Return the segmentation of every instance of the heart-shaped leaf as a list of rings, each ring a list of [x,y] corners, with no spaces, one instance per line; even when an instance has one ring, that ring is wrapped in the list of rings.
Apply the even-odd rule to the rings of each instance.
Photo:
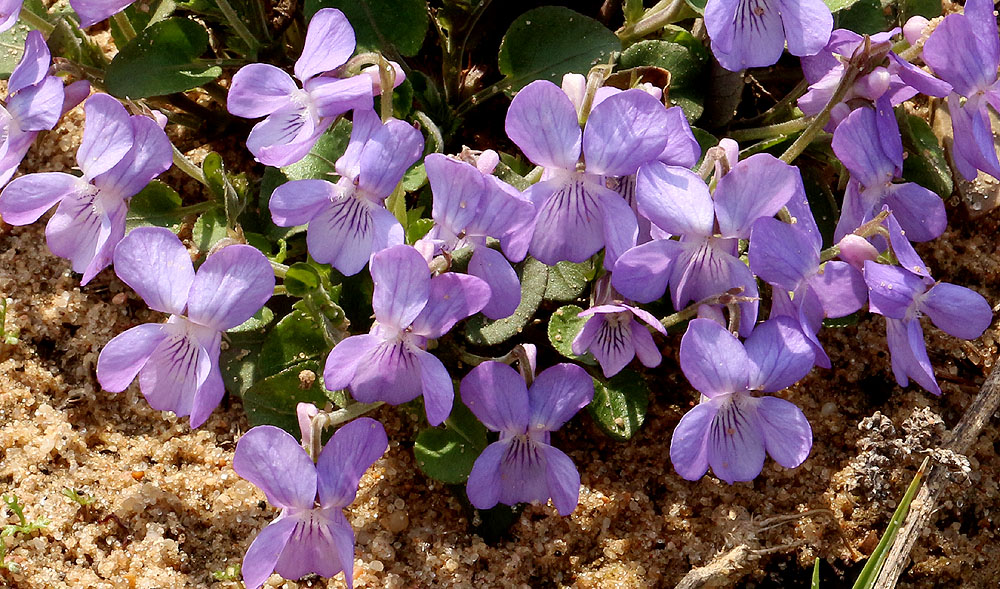
[[[143,30],[117,54],[108,67],[105,80],[108,92],[120,98],[141,98],[164,95],[188,90],[215,80],[222,74],[220,66],[197,62],[208,48],[209,40],[207,30],[200,24],[187,18],[170,18],[154,24]]]

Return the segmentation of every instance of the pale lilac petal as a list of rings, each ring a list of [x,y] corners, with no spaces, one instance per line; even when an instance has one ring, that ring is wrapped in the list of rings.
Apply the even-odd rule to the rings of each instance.
[[[528,392],[531,410],[530,425],[531,430],[540,430],[553,431],[558,429],[581,409],[591,402],[594,392],[593,381],[584,369],[577,365],[568,363],[561,363],[546,369],[537,376]]]
[[[499,502],[503,483],[501,476],[501,461],[506,453],[509,441],[493,442],[477,457],[471,470],[466,485],[467,495],[471,504],[478,509],[484,510],[492,508]]]
[[[670,278],[672,301],[675,308],[681,308],[690,301],[696,301],[726,292],[735,287],[742,287],[741,296],[752,297],[752,301],[739,303],[741,310],[740,335],[744,337],[749,335],[756,320],[758,304],[757,280],[745,263],[731,253],[735,251],[735,240],[698,239],[680,243],[680,253],[674,262]]]
[[[368,201],[351,197],[336,199],[332,204],[323,207],[317,215],[310,220],[307,235],[307,246],[309,252],[317,262],[330,264],[347,277],[361,272],[374,252],[375,222],[372,212],[380,207]]]
[[[423,135],[412,126],[397,119],[391,119],[380,128],[365,145],[360,153],[358,184],[359,188],[366,191],[371,198],[384,198],[391,194],[407,169],[420,158],[423,152]]]
[[[8,86],[7,90],[9,95],[41,82],[48,74],[51,63],[51,53],[41,32],[34,30],[30,30],[25,38],[24,53],[8,79]],[[0,19],[4,19],[7,14],[20,12],[22,1],[15,0],[14,2],[4,2],[7,6],[0,5]],[[16,5],[11,11],[11,4]]]
[[[493,361],[487,361],[473,368],[461,381],[460,388],[462,401],[483,424],[491,430],[519,434],[525,433],[532,415],[529,393],[524,380],[518,372],[508,365]]]
[[[753,225],[748,253],[751,271],[765,281],[788,290],[795,290],[801,282],[817,271],[820,258],[818,249],[814,248],[814,242],[808,235],[800,231],[797,226],[788,224],[771,217],[759,218]]]
[[[509,243],[511,234],[515,232],[533,229],[535,210],[530,200],[523,196],[511,186],[488,174],[485,178],[487,184],[485,192],[480,200],[477,218],[469,228],[477,233],[501,239],[502,248],[512,262],[520,261],[526,253],[512,250]]]
[[[671,439],[669,452],[671,461],[678,475],[687,480],[695,481],[701,478],[708,471],[708,440],[712,425],[718,410],[717,402],[706,401],[699,404],[682,416],[674,430]]]
[[[890,213],[885,222],[889,233],[889,240],[892,250],[900,266],[919,276],[931,278],[930,271],[915,250],[894,215]],[[877,251],[869,258],[874,261],[877,257]],[[882,210],[888,210],[887,206]]]
[[[372,108],[356,110],[353,114],[351,134],[349,142],[344,154],[335,163],[336,172],[345,178],[356,179],[360,173],[360,160],[362,151],[375,134],[384,127],[378,114]]]
[[[46,226],[46,241],[53,254],[71,260],[74,271],[85,274],[80,283],[85,284],[98,272],[111,263],[114,248],[124,234],[126,206],[123,201],[97,199],[98,194],[76,192],[65,196]]]
[[[515,505],[519,503],[533,503],[546,504],[550,496],[545,448],[552,447],[547,444],[538,442],[530,438],[516,436],[505,443],[505,451],[499,466],[501,486],[499,502],[508,505]]]
[[[308,93],[316,112],[320,117],[332,119],[353,109],[362,109],[369,110],[374,108],[370,84],[367,76],[357,76],[346,78],[337,78],[321,76],[307,80],[303,86]]]
[[[450,414],[454,403],[454,387],[453,382],[447,370],[441,361],[431,353],[418,349],[413,351],[420,366],[420,379],[426,416],[429,424],[433,426],[437,426],[444,422]]]
[[[660,101],[640,89],[632,89],[609,97],[594,107],[589,116],[583,134],[583,150],[588,172],[613,176],[633,175],[642,164],[658,157],[666,145],[668,138],[668,132],[666,110]]]
[[[790,199],[803,197],[805,192],[798,168],[789,165],[768,154],[754,154],[734,165],[731,172],[720,178],[714,196],[719,227],[724,237],[748,238],[752,224],[757,218],[774,216]],[[761,195],[761,186],[766,186],[767,190]]]
[[[297,520],[293,518],[279,517],[264,528],[256,537],[248,548],[243,561],[241,569],[244,584],[247,589],[260,589],[270,576],[296,525]]]
[[[765,447],[756,406],[759,401],[744,393],[737,393],[712,401],[719,402],[718,411],[711,425],[708,442],[708,461],[715,475],[730,484],[739,481],[751,481],[762,471],[765,455]]]
[[[300,512],[288,517],[297,520],[293,531],[274,568],[275,572],[288,579],[298,579],[311,573],[324,577],[332,577],[343,570],[349,587],[353,586],[352,579],[354,555],[354,536],[352,528],[339,508],[323,509],[316,508],[306,512]]]
[[[701,148],[694,136],[690,126],[681,107],[676,106],[667,109],[667,119],[665,125],[668,138],[667,144],[657,159],[668,165],[689,168],[693,167],[698,161],[701,155]]]
[[[960,174],[967,180],[972,181],[977,177],[977,169],[1000,179],[1000,162],[997,157],[988,109],[984,102],[971,100],[963,106],[957,95],[952,94],[948,100],[949,109],[952,119],[954,141],[952,155]]]
[[[672,267],[678,255],[682,254],[682,246],[677,242],[669,240],[654,240],[638,246],[627,251],[616,262],[615,270],[612,274],[612,283],[615,289],[628,298],[643,303],[650,302],[664,295]]]
[[[394,341],[384,341],[375,346],[360,358],[354,377],[349,387],[353,397],[358,401],[368,403],[383,401],[391,405],[397,405],[411,401],[423,393],[419,358],[416,353],[418,349],[406,343]]]
[[[598,200],[602,213],[605,248],[604,267],[607,271],[613,271],[617,260],[623,253],[636,245],[638,230],[637,220],[633,211],[626,201],[613,191],[603,190],[597,193]]]
[[[369,211],[373,223],[372,250],[373,254],[392,247],[405,244],[405,236],[402,226],[393,214],[384,208],[377,206],[370,206]]]
[[[150,406],[159,411],[172,411],[179,417],[190,415],[194,399],[199,389],[209,376],[214,362],[210,354],[198,340],[185,332],[170,334],[158,346],[139,373],[140,389]]]
[[[199,388],[194,397],[190,413],[189,426],[193,429],[201,426],[209,418],[211,414],[221,403],[226,391],[220,368],[218,355],[220,350],[221,334],[213,348],[212,368],[206,379]]]
[[[902,59],[893,52],[889,52],[890,70],[897,75],[908,86],[925,95],[943,98],[949,95],[954,90],[950,84],[933,76],[916,66]]]
[[[865,280],[869,289],[869,305],[872,312],[897,319],[901,319],[905,317],[909,308],[917,297],[925,292],[926,284],[923,279],[901,268],[867,261],[864,267]]]
[[[839,240],[853,232],[863,224],[872,218],[873,208],[882,197],[881,187],[877,186],[870,190],[864,190],[856,179],[851,178],[847,183],[840,217],[834,231],[834,239]]]
[[[892,184],[886,193],[885,201],[902,228],[908,240],[918,242],[928,241],[936,238],[943,233],[947,225],[947,214],[942,200],[936,193],[915,183]]]
[[[354,501],[360,480],[365,471],[384,454],[388,447],[388,440],[383,426],[376,420],[365,417],[360,417],[342,426],[335,432],[321,452],[315,465],[318,475],[318,496],[320,505],[325,508],[334,507],[341,508],[346,507]]]
[[[121,392],[129,386],[144,365],[166,335],[162,333],[162,324],[147,323],[129,329],[119,334],[106,344],[100,353],[97,364],[97,378],[103,389],[112,392]]]
[[[225,247],[211,255],[199,268],[190,289],[187,315],[193,321],[220,331],[224,331],[243,323],[264,306],[273,294],[275,283],[274,274],[269,261],[261,252],[252,246],[238,244]]]
[[[73,9],[80,18],[80,25],[83,29],[89,27],[121,11],[134,2],[134,0],[71,0],[70,4]]]
[[[424,161],[428,181],[433,192],[432,217],[435,222],[453,234],[457,235],[465,230],[473,221],[477,213],[480,202],[489,189],[482,173],[470,164],[453,159],[441,154],[434,153],[427,156]]]
[[[1000,64],[1000,36],[997,31],[994,2],[990,0],[967,0],[964,9],[964,14],[975,37],[978,42],[982,61],[982,67],[986,75],[995,74]]]
[[[649,162],[640,168],[636,178],[635,196],[639,213],[661,229],[672,234],[712,235],[715,218],[714,204],[707,185],[698,175],[688,169],[667,165],[660,162]]]
[[[807,375],[814,365],[815,355],[810,344],[799,328],[798,322],[789,317],[776,317],[757,325],[744,344],[750,364],[750,389],[768,392],[776,392],[791,386]]]
[[[345,15],[339,10],[332,8],[324,8],[315,13],[309,23],[302,53],[294,67],[296,77],[304,81],[320,73],[331,71],[344,64],[355,51],[355,33]]]
[[[903,320],[886,317],[887,341],[891,357],[892,369],[898,385],[904,387],[908,385],[908,379],[912,379],[926,390],[936,395],[941,395],[941,390],[935,379],[933,369],[927,354],[919,319]]]
[[[861,272],[846,262],[830,261],[824,264],[821,272],[809,279],[810,288],[815,292],[821,302],[825,316],[832,318],[844,317],[861,309],[868,300],[868,289]]]
[[[875,110],[868,108],[857,108],[837,126],[832,143],[833,150],[854,178],[858,179],[863,186],[870,187],[887,182],[893,178],[902,167],[901,153],[897,159],[886,152],[882,145]]]
[[[254,63],[243,67],[233,75],[227,99],[227,110],[234,115],[247,118],[255,118],[268,115],[289,106],[292,102],[292,97],[299,89],[291,77],[284,71],[272,65],[259,63]]]
[[[17,22],[20,15],[20,11],[24,0],[3,0],[0,4],[0,32],[11,29]]]
[[[430,271],[422,255],[410,246],[400,245],[381,251],[372,258],[371,273],[374,282],[373,307],[376,317],[380,324],[400,330],[404,329],[414,321],[428,303],[431,292],[431,284]]]
[[[695,319],[690,322],[681,342],[679,356],[682,371],[694,388],[706,396],[711,397],[746,390],[752,364],[743,345],[732,334],[719,324],[708,319]]]
[[[78,80],[67,85],[64,89],[65,97],[62,108],[62,111],[64,115],[81,103],[90,96],[92,88],[88,80]]]
[[[568,516],[576,509],[579,500],[580,482],[579,472],[570,458],[560,450],[547,444],[539,444],[545,466],[548,491],[553,504],[561,516]]]
[[[830,360],[817,336],[825,316],[821,301],[811,287],[797,293],[796,308],[791,316],[797,317],[802,331],[810,343],[816,358],[816,365],[828,369],[832,366]]]
[[[172,231],[160,227],[141,227],[134,230],[117,244],[114,255],[115,273],[142,298],[151,309],[169,314],[183,314],[195,273],[188,251]]]
[[[662,360],[662,356],[649,331],[641,324],[633,319],[631,323],[632,335],[632,343],[635,349],[635,355],[644,366],[651,368],[658,366]],[[663,329],[661,325],[659,329]]]
[[[432,278],[430,282],[430,289],[426,304],[412,323],[413,332],[429,339],[437,339],[449,331],[457,322],[478,312],[490,301],[491,289],[485,281],[475,276],[449,272]]]
[[[537,80],[522,88],[513,99],[507,113],[505,124],[507,135],[533,163],[547,167],[569,169],[574,169],[581,152],[582,136],[575,107],[565,93],[553,83],[543,80]]]
[[[171,167],[173,155],[171,144],[164,131],[152,119],[140,116],[132,116],[131,121],[133,129],[134,142],[131,150],[111,170],[94,178],[93,182],[101,191],[125,198],[129,198],[143,189],[154,178]]]
[[[584,334],[586,327],[581,331],[582,341],[590,340],[589,344],[579,352],[574,352],[580,354],[589,351],[599,363],[605,377],[610,377],[620,372],[635,356],[635,348],[633,342],[632,326],[633,320],[622,323],[602,313],[593,319],[586,325],[594,325],[588,333]],[[641,326],[639,330],[646,331]]]
[[[822,0],[777,0],[777,5],[780,12],[782,24],[789,52],[793,55],[799,56],[814,55],[824,48],[830,38],[833,27],[833,17],[830,10]]]
[[[757,414],[767,453],[779,464],[787,468],[794,468],[802,464],[808,456],[812,445],[812,431],[809,423],[802,411],[791,402],[771,396],[760,397],[757,409]]]
[[[254,126],[247,139],[247,148],[262,164],[278,167],[283,167],[301,160],[330,123],[323,124],[314,117],[306,107],[292,103],[286,107],[274,112]]]
[[[659,319],[647,311],[631,305],[623,304],[622,306],[632,312],[635,317],[641,320],[662,334],[667,335],[666,329],[664,328]]]
[[[86,120],[82,140],[76,156],[79,167],[83,170],[85,178],[90,179],[110,170],[132,150],[134,137],[132,124],[129,115],[125,109],[117,100],[106,94],[96,94],[88,98],[84,106]]]
[[[934,285],[920,302],[919,310],[927,314],[935,326],[950,335],[968,340],[979,338],[992,321],[993,315],[991,306],[982,295],[962,286],[942,282]]]
[[[714,0],[706,5],[704,15],[705,25],[711,39],[712,52],[723,67],[731,71],[740,71],[746,68],[768,66],[776,63],[784,50],[785,40],[777,1],[772,0],[752,3],[742,0]]]
[[[935,74],[951,84],[956,92],[966,97],[970,97],[996,80],[997,64],[993,61],[991,72],[990,58],[983,54],[990,52],[986,47],[981,47],[981,40],[975,35],[970,18],[963,15],[954,14],[948,16],[937,26],[924,45],[922,56],[925,63],[931,67]]]
[[[604,330],[605,320],[602,314],[597,314],[589,317],[571,344],[571,351],[577,355],[582,355],[588,352],[595,340]]]
[[[468,273],[485,281],[490,290],[490,300],[480,311],[487,317],[495,320],[507,317],[513,314],[521,300],[521,288],[518,276],[502,253],[485,246],[476,247],[468,265]]]
[[[361,360],[369,354],[383,340],[371,335],[365,334],[348,337],[336,344],[327,357],[323,374],[325,387],[329,390],[334,391],[347,388],[354,378]]]
[[[4,222],[13,225],[26,225],[37,221],[39,217],[68,195],[89,189],[89,185],[78,177],[59,172],[47,172],[24,175],[11,181],[0,193],[0,215]]]
[[[556,179],[533,185],[529,191],[537,209],[536,226],[529,250],[533,257],[547,265],[553,265],[560,261],[583,262],[599,251],[605,245],[603,211],[601,205],[601,194],[606,192],[615,198],[620,198],[617,194],[581,176],[571,179]],[[541,196],[552,188],[556,190],[546,197]]]
[[[326,180],[310,179],[305,179],[284,183],[273,190],[268,206],[273,220],[276,225],[283,227],[290,227],[308,223],[329,205],[336,195],[335,186]]]
[[[82,271],[81,286],[87,284],[95,276],[112,263],[114,250],[116,246],[125,235],[127,206],[123,201],[113,201],[106,209],[106,218],[102,220],[102,224],[94,244],[94,254]],[[86,258],[82,257],[74,261],[74,264],[78,263],[83,264]]]
[[[309,509],[313,507],[317,488],[316,468],[305,451],[292,436],[280,428],[268,424],[252,428],[238,440],[233,459],[233,468],[239,476],[251,482],[264,492],[270,504],[279,507],[292,507],[300,509]]]
[[[16,120],[18,125],[22,131],[38,131],[52,129],[57,123],[62,113],[62,108],[65,96],[63,82],[60,78],[52,76],[47,78],[38,84],[24,89],[8,99],[7,106],[10,113]]]

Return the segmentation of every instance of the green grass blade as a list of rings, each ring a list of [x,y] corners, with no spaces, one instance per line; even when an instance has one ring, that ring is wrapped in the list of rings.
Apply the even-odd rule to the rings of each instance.
[[[811,589],[820,589],[820,579],[819,575],[820,567],[820,560],[818,556],[815,560],[811,584]]]

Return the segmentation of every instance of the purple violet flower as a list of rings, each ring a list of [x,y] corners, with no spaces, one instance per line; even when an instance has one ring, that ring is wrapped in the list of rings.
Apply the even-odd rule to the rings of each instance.
[[[164,227],[141,227],[132,231],[114,248],[115,273],[139,294],[151,309],[171,315],[164,324],[147,323],[130,329],[113,338],[100,353],[97,365],[97,379],[105,390],[121,393],[138,375],[141,392],[154,409],[173,412],[178,416],[190,416],[190,427],[199,427],[220,402],[224,393],[224,384],[218,363],[222,333],[246,321],[268,301],[274,290],[275,279],[269,262],[257,249],[246,245],[230,245],[209,256],[195,273],[187,250],[176,236]]]
[[[439,154],[430,154],[424,159],[428,180],[433,193],[432,216],[436,224],[424,239],[433,244],[435,250],[450,252],[470,245],[474,250],[468,266],[468,273],[484,280],[490,287],[492,295],[489,303],[482,310],[483,314],[493,320],[511,316],[520,302],[520,282],[508,259],[518,263],[524,258],[534,216],[534,207],[513,188],[489,174],[499,160],[494,151],[486,151],[479,159],[476,166]],[[486,246],[486,237],[499,238],[504,254]]]
[[[749,238],[752,225],[759,218],[773,216],[790,201],[805,201],[805,193],[799,170],[767,154],[756,154],[732,167],[731,171],[719,180],[713,195],[703,179],[689,170],[656,162],[646,164],[639,170],[636,192],[639,211],[664,233],[681,236],[679,240],[659,239],[634,247],[621,256],[612,275],[612,285],[626,297],[639,302],[650,302],[661,297],[669,284],[674,308],[679,310],[687,303],[723,293],[738,285],[743,287],[743,296],[754,297],[758,295],[756,280],[745,263],[737,257],[738,240]],[[758,301],[740,302],[742,313],[740,333],[748,336],[756,321]],[[760,186],[769,187],[762,195]]]
[[[1000,64],[1000,42],[993,0],[967,0],[963,14],[949,14],[933,31],[923,47],[923,60],[935,73],[954,88],[947,100],[952,119],[954,143],[952,154],[956,167],[966,180],[974,180],[980,170],[1000,180],[1000,167],[994,143],[988,105],[1000,110],[1000,82],[997,77]]]
[[[324,180],[310,179],[287,182],[274,190],[269,205],[273,221],[279,226],[286,227],[308,224],[307,245],[310,254],[319,263],[328,263],[345,275],[353,275],[361,271],[374,253],[404,242],[403,228],[398,221],[385,207],[384,201],[393,191],[407,169],[418,160],[423,150],[423,138],[417,130],[403,121],[392,119],[383,124],[374,110],[355,110],[351,138],[346,152],[336,163],[336,170],[342,176],[336,184]]]
[[[81,28],[87,28],[117,13],[122,11],[136,0],[70,0],[70,5],[79,17],[81,22]]]
[[[328,75],[346,63],[355,50],[355,34],[345,15],[335,8],[323,8],[310,19],[302,54],[295,63],[294,74],[304,85],[301,89],[287,73],[273,65],[257,63],[244,66],[233,77],[227,103],[229,112],[235,115],[248,118],[267,117],[254,126],[247,140],[247,147],[260,162],[272,166],[285,166],[301,160],[338,116],[352,109],[372,109],[372,95],[382,91],[369,74],[343,78]],[[402,71],[397,70],[396,84],[403,82]]]
[[[455,395],[451,378],[441,361],[425,350],[427,341],[441,337],[459,321],[481,310],[490,300],[490,288],[481,278],[449,272],[432,278],[427,263],[421,254],[411,246],[401,245],[383,250],[373,256],[370,269],[374,283],[373,308],[376,320],[369,334],[348,337],[336,345],[328,356],[324,372],[325,386],[330,390],[349,389],[354,399],[367,403],[383,401],[396,406],[422,395],[428,420],[433,426],[442,423],[450,413]]]
[[[560,515],[570,515],[579,503],[580,475],[570,457],[550,444],[551,432],[557,430],[592,400],[594,391],[593,381],[586,371],[576,365],[565,363],[552,366],[538,375],[529,388],[516,370],[503,363],[488,361],[477,366],[461,381],[461,399],[479,420],[490,430],[500,432],[499,440],[490,444],[475,461],[467,482],[467,494],[472,505],[479,509],[489,509],[500,503],[511,505],[534,502],[545,503],[550,497]]]
[[[11,29],[17,23],[24,0],[0,0],[0,33]]]
[[[30,30],[25,40],[24,53],[8,80],[8,95],[4,105],[0,107],[0,186],[5,185],[14,174],[39,132],[54,128],[62,114],[79,104],[90,92],[89,82],[79,80],[65,88],[61,79],[49,74],[51,55],[41,32]]]
[[[76,159],[84,175],[80,177],[58,172],[35,173],[15,178],[0,193],[0,215],[11,225],[31,224],[56,203],[60,204],[46,226],[46,241],[53,254],[71,260],[73,271],[83,273],[81,284],[86,284],[101,270],[110,264],[115,247],[124,235],[128,201],[158,175],[168,169],[172,162],[172,147],[164,132],[152,119],[142,116],[130,116],[120,102],[105,94],[96,94],[85,102],[86,125]]]
[[[281,509],[279,516],[265,527],[252,542],[243,560],[242,575],[247,589],[260,589],[273,571],[287,579],[295,580],[311,573],[329,578],[342,571],[348,588],[353,587],[354,551],[354,533],[343,512],[356,498],[359,481],[367,469],[384,454],[389,445],[383,426],[372,418],[360,417],[339,428],[320,453],[315,464],[290,434],[276,427],[267,425],[254,427],[239,439],[233,458],[233,467],[237,474],[262,490],[270,504]]]
[[[760,323],[743,344],[722,326],[712,320],[699,318],[691,321],[681,342],[680,363],[683,372],[693,387],[703,395],[701,403],[682,417],[672,436],[670,450],[671,461],[679,475],[688,480],[699,480],[710,466],[716,476],[730,484],[754,479],[762,470],[766,453],[785,468],[795,468],[805,460],[812,446],[811,426],[800,409],[788,401],[772,396],[754,396],[751,391],[777,392],[790,386],[810,372],[814,362],[812,349],[793,321],[784,316]]]
[[[805,56],[817,53],[826,45],[833,28],[833,18],[830,10],[822,0],[709,0],[704,10],[704,23],[711,39],[712,53],[723,67],[731,71],[740,71],[748,68],[770,66],[777,62],[787,44],[790,53],[797,56]]]
[[[907,387],[910,378],[935,395],[941,395],[926,349],[920,317],[926,314],[934,325],[949,335],[969,340],[978,338],[992,322],[992,310],[988,302],[979,294],[967,288],[948,283],[933,281],[919,257],[908,263],[901,258],[906,267],[891,266],[868,261],[864,265],[866,282],[870,290],[870,311],[886,316],[887,336],[893,372],[900,387]],[[910,251],[909,259],[915,257],[915,252]]]
[[[593,304],[590,308],[580,313],[578,317],[588,317],[587,321],[572,343],[573,354],[582,355],[590,351],[601,366],[605,377],[611,377],[618,373],[636,356],[644,366],[652,368],[660,364],[662,357],[649,331],[639,322],[637,318],[665,336],[666,331],[662,324],[649,312],[619,300],[610,284],[610,275],[605,275],[594,284],[595,293]]]
[[[552,82],[540,80],[523,87],[513,99],[506,116],[506,133],[532,162],[545,167],[543,179],[526,190],[524,195],[533,202],[536,210],[535,229],[529,248],[531,255],[548,266],[564,260],[580,263],[605,248],[605,267],[610,270],[620,254],[635,244],[638,231],[635,216],[624,199],[606,186],[604,177],[633,175],[642,163],[655,159],[665,150],[668,132],[666,110],[661,103],[643,90],[635,89],[612,94],[593,107],[582,132],[576,107],[568,95]]]
[[[947,226],[947,217],[943,201],[936,193],[915,183],[892,183],[902,173],[904,153],[897,120],[886,98],[878,102],[877,110],[865,107],[854,110],[836,129],[832,143],[833,150],[851,174],[844,199],[843,209],[833,237],[838,240],[874,217],[875,213],[885,205],[891,210],[911,241],[927,241],[938,237]]]

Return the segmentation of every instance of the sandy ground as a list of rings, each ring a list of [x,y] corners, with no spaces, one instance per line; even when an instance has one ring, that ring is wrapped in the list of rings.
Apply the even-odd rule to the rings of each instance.
[[[658,383],[644,429],[627,444],[611,441],[583,414],[554,438],[582,470],[581,506],[565,519],[548,506],[528,506],[505,538],[490,544],[470,531],[471,516],[453,490],[425,478],[416,468],[411,449],[417,423],[405,413],[386,408],[374,414],[390,433],[390,449],[365,476],[348,516],[357,533],[355,572],[358,587],[671,587],[694,567],[701,567],[710,587],[807,587],[813,558],[823,559],[824,587],[850,586],[863,558],[872,551],[897,501],[925,454],[958,419],[984,379],[1000,337],[993,327],[979,342],[958,342],[926,324],[928,347],[945,394],[938,399],[914,387],[901,391],[892,380],[881,317],[823,336],[836,370],[816,371],[786,395],[801,406],[814,427],[815,444],[809,460],[795,471],[768,462],[758,480],[730,486],[710,476],[687,483],[674,473],[667,459],[671,431],[696,397],[677,370],[677,337],[663,343],[665,362],[654,373]],[[51,524],[33,535],[8,538],[8,562],[17,563],[18,573],[0,569],[0,585],[21,588],[114,588],[237,587],[238,583],[212,578],[239,561],[255,534],[277,514],[253,486],[237,477],[230,466],[235,442],[248,426],[238,399],[229,399],[200,430],[191,431],[185,420],[151,410],[134,385],[121,395],[101,391],[93,373],[97,355],[108,339],[135,324],[160,318],[108,270],[83,289],[65,262],[47,253],[42,222],[22,229],[0,224],[0,296],[12,298],[5,328],[20,330],[19,343],[0,348],[0,492],[17,494],[31,519],[47,517]],[[1000,550],[994,518],[1000,513],[995,417],[969,456],[971,475],[956,475],[933,524],[914,550],[914,565],[904,574],[900,587],[996,587],[1000,574]],[[937,278],[975,287],[993,304],[1000,302],[997,212],[969,221],[952,200],[953,227],[941,239],[921,249]],[[82,117],[77,111],[59,131],[48,133],[26,161],[23,171],[60,170],[71,166]],[[285,582],[273,575],[268,587],[342,587],[343,579]],[[66,498],[66,488],[94,498],[86,508]],[[17,521],[3,510],[0,523]]]

